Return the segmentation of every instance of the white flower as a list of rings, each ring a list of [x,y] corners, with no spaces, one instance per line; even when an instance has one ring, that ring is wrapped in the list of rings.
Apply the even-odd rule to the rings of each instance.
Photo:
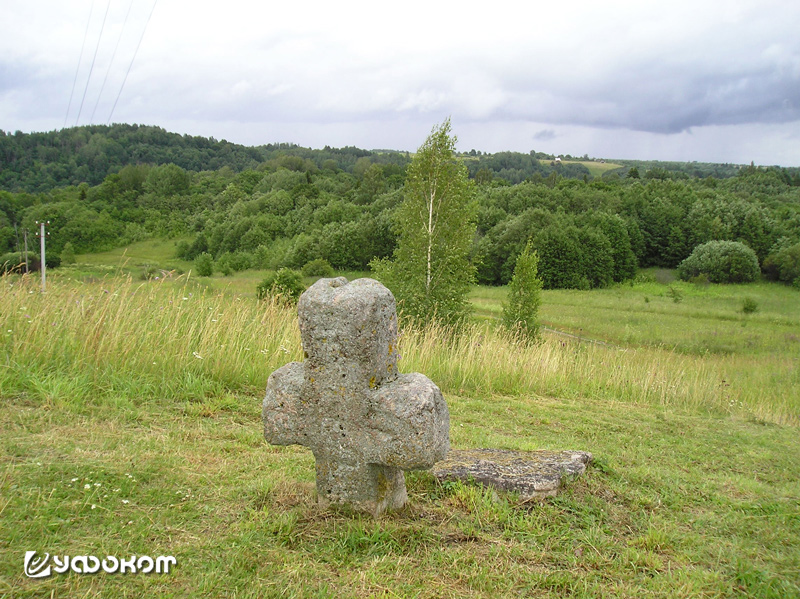
[[[84,489],[88,490],[89,489],[91,488],[91,485],[87,483],[87,484],[84,485]]]
[[[198,359],[204,359],[196,352],[192,352],[194,357]]]
[[[92,504],[91,507],[92,510],[96,509],[97,506],[94,504]]]
[[[124,504],[128,504],[129,502],[129,500],[125,499],[123,499],[122,502]]]
[[[78,478],[73,478],[72,477],[71,482],[75,482],[78,481]]]

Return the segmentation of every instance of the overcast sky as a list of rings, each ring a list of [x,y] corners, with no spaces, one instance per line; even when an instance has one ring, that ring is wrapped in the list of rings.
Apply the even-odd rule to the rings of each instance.
[[[170,131],[215,137],[250,146],[285,141],[312,147],[352,145],[369,149],[416,150],[435,125],[449,116],[461,150],[543,152],[613,158],[800,165],[800,2],[794,0],[549,1],[440,2],[436,0],[267,2],[248,0],[2,0],[0,47],[0,130],[47,131],[77,124],[120,122],[158,125]]]

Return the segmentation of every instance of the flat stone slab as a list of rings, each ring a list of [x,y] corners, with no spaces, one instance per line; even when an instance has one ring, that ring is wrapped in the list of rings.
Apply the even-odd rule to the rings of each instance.
[[[436,463],[431,471],[440,482],[459,480],[466,483],[479,483],[503,491],[517,492],[522,500],[555,496],[565,480],[571,480],[583,474],[592,457],[592,453],[581,451],[517,451],[497,449],[479,449],[457,450],[450,449],[445,460]]]

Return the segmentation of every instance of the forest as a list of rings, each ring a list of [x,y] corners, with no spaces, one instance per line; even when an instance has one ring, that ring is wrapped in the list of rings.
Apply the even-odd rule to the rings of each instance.
[[[365,270],[372,259],[390,256],[397,245],[395,212],[403,198],[404,177],[412,156],[405,152],[343,148],[310,149],[283,143],[248,148],[222,140],[169,133],[159,127],[117,125],[80,127],[47,133],[0,133],[0,251],[0,263],[17,261],[27,230],[29,247],[35,247],[36,221],[49,221],[48,266],[58,266],[62,252],[79,253],[108,249],[151,237],[176,238],[180,257],[191,260],[207,253],[217,270],[226,273],[248,269],[299,268],[316,259],[325,259],[336,269]],[[640,266],[677,267],[699,245],[716,240],[742,242],[753,250],[766,277],[800,283],[800,168],[614,161],[622,166],[593,177],[586,164],[591,159],[508,152],[488,154],[473,150],[459,154],[469,171],[477,230],[471,247],[479,284],[508,284],[517,257],[530,239],[540,258],[539,270],[546,288],[596,288],[634,278]]]

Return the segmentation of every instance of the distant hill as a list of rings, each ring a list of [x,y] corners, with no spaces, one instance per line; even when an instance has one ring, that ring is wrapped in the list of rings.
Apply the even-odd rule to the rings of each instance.
[[[290,143],[279,143],[250,147],[211,138],[171,133],[158,126],[116,124],[83,126],[42,133],[8,133],[0,130],[0,191],[39,193],[83,183],[95,186],[128,165],[157,165],[174,164],[187,171],[217,171],[226,167],[236,173],[268,166],[284,166],[291,170],[347,172],[360,176],[373,164],[384,166],[384,175],[401,177],[410,159],[409,153],[391,150],[365,150],[354,147],[313,149]],[[483,153],[472,150],[461,154],[471,177],[483,182],[514,185],[522,182],[567,179],[589,180],[601,177],[626,178],[634,168],[642,178],[653,179],[728,178],[738,174],[742,165],[594,159],[551,155],[532,151],[528,153],[511,152]],[[800,169],[778,169],[787,183],[797,185],[800,180]]]
[[[127,165],[145,164],[154,165],[174,164],[188,171],[214,171],[227,167],[236,173],[255,168],[268,161],[278,159],[309,160],[307,165],[291,164],[295,171],[301,165],[313,170],[327,168],[352,172],[360,158],[369,157],[369,163],[405,165],[409,159],[405,152],[373,152],[352,147],[315,150],[285,143],[249,147],[211,138],[170,133],[158,126],[116,124],[109,126],[97,125],[76,127],[43,133],[7,133],[0,130],[0,189],[8,191],[45,192],[55,188],[86,183],[97,186],[109,175],[118,172]]]

